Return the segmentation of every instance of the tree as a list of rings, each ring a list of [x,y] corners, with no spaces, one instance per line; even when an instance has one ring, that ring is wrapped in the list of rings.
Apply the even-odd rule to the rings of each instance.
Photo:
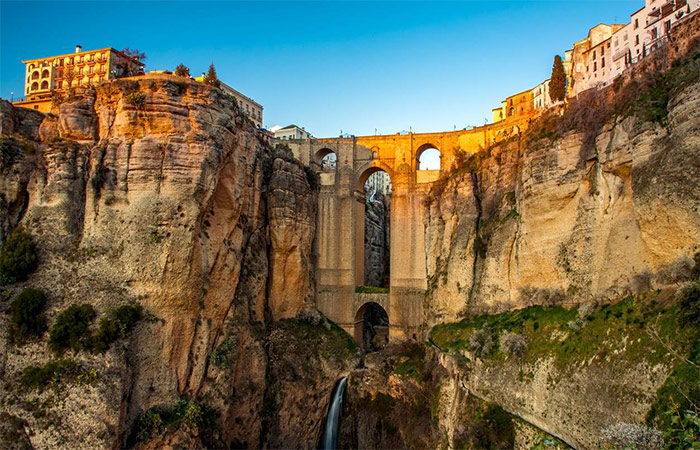
[[[565,99],[566,91],[566,77],[561,57],[559,55],[555,55],[553,65],[549,88],[551,101],[562,101]]]
[[[125,55],[139,62],[143,63],[143,61],[147,58],[146,54],[141,52],[137,49],[132,49],[127,47],[127,48],[122,49],[121,52]]]
[[[190,77],[190,71],[188,67],[187,68],[184,64],[180,64],[176,67],[175,71],[175,75],[183,77]]]
[[[218,79],[214,65],[213,61],[209,67],[208,72],[204,79],[204,82],[211,85],[219,87],[220,82]]]

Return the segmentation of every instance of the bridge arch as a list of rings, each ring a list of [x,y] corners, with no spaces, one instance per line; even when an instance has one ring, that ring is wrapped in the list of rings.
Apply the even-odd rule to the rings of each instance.
[[[375,173],[380,172],[385,172],[391,180],[393,173],[389,167],[382,163],[378,163],[377,165],[372,165],[358,171],[359,173],[357,180],[356,187],[357,191],[362,192],[365,184],[370,176]]]
[[[325,160],[332,156],[337,158],[336,152],[329,148],[325,147],[316,151],[313,157],[314,162],[320,166],[322,166]]]
[[[439,148],[435,145],[431,143],[426,143],[418,147],[415,154],[416,162],[416,170],[441,170],[441,162],[442,154]]]
[[[365,302],[357,311],[355,315],[354,326],[354,339],[357,345],[367,352],[377,351],[384,347],[388,341],[389,333],[389,317],[387,312],[379,303],[373,302]]]

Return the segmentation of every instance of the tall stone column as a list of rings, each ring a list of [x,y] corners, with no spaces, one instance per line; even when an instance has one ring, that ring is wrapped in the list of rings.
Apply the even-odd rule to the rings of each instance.
[[[415,173],[406,166],[404,170],[400,170],[395,173],[391,206],[390,245],[390,307],[389,314],[391,338],[408,339],[421,336],[423,322],[423,302],[427,287],[423,216],[424,212],[423,202],[424,194],[416,190]]]

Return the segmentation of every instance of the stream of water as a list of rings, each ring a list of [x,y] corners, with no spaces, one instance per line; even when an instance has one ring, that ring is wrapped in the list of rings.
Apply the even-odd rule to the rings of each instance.
[[[334,450],[338,448],[339,438],[339,429],[342,406],[347,380],[344,376],[335,383],[331,396],[325,427],[319,448],[322,450]]]

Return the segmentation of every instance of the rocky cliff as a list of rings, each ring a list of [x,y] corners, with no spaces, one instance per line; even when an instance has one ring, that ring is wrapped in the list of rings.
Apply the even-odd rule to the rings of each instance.
[[[112,81],[94,88],[73,90],[55,103],[53,113],[45,116],[1,103],[3,152],[0,212],[0,241],[20,223],[32,235],[39,253],[39,269],[25,282],[7,287],[5,299],[29,285],[43,289],[48,295],[48,322],[70,305],[89,303],[101,314],[119,305],[137,301],[144,307],[147,316],[132,332],[129,341],[99,356],[84,351],[74,356],[83,366],[94,369],[98,381],[90,385],[70,385],[59,395],[45,391],[38,395],[18,383],[24,368],[53,359],[42,338],[21,346],[10,343],[8,316],[2,315],[2,408],[23,419],[34,446],[73,448],[78,441],[87,447],[122,447],[136,418],[154,406],[175,404],[180,398],[215,409],[219,431],[210,438],[224,446],[242,443],[254,448],[267,439],[263,409],[271,379],[278,376],[280,363],[270,359],[283,344],[270,344],[271,323],[294,318],[303,309],[318,325],[324,322],[313,311],[311,247],[315,232],[315,197],[303,166],[284,150],[274,150],[239,110],[234,100],[211,86],[168,75]],[[310,396],[274,410],[284,419],[286,408],[310,408],[309,427],[319,427],[322,411]],[[318,392],[326,396],[339,367],[326,380],[321,363],[313,368],[308,384],[319,383]],[[298,428],[276,429],[275,440],[291,436],[311,447],[314,436],[308,429],[301,433]]]
[[[534,304],[576,304],[584,302],[607,302],[654,288],[664,287],[682,280],[692,266],[692,255],[700,249],[700,166],[698,156],[700,137],[700,83],[691,83],[670,100],[667,125],[646,121],[640,117],[621,117],[606,125],[595,139],[594,146],[585,146],[583,133],[569,133],[554,141],[546,138],[535,142],[515,141],[493,147],[452,172],[433,189],[425,224],[428,261],[429,292],[426,301],[428,321],[436,322],[454,320],[468,314],[502,311]]]

